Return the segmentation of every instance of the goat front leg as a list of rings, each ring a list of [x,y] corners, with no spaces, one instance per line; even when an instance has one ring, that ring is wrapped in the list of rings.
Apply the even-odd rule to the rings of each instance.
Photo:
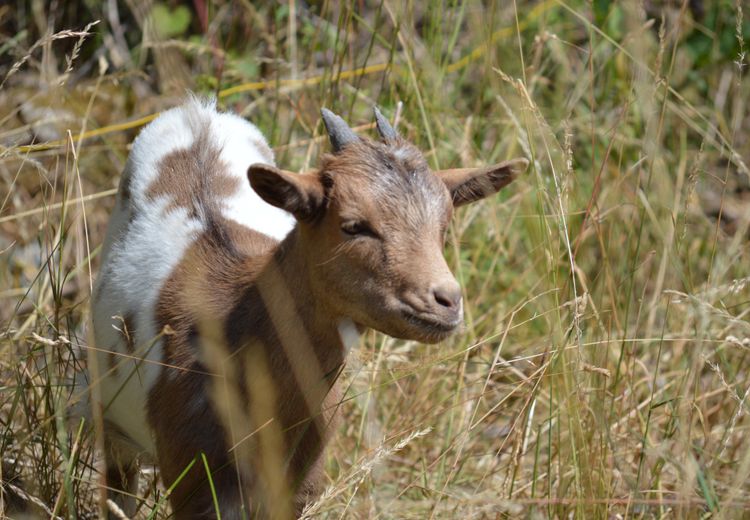
[[[137,452],[128,447],[126,443],[121,440],[117,432],[109,430],[105,432],[105,447],[106,483],[108,487],[108,494],[114,503],[126,517],[130,518],[134,516],[136,509],[136,498],[138,490],[139,464]],[[110,508],[109,519],[113,520],[122,518],[122,516]]]

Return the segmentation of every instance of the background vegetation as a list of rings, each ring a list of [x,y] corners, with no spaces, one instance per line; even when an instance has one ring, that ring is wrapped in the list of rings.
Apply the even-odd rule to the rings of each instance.
[[[187,89],[218,96],[220,105],[248,117],[268,135],[281,165],[294,170],[313,166],[326,147],[318,108],[331,106],[364,133],[372,133],[372,105],[377,102],[436,167],[485,164],[520,155],[533,160],[529,174],[495,198],[457,213],[447,254],[466,291],[466,330],[438,346],[426,346],[370,334],[348,363],[345,415],[326,460],[330,487],[309,515],[329,518],[742,518],[750,507],[750,322],[750,82],[747,68],[750,37],[750,10],[744,1],[472,0],[301,2],[93,0],[13,0],[0,5],[0,451],[2,458],[0,513],[12,517],[97,517],[99,476],[93,441],[85,425],[65,426],[66,409],[81,395],[70,380],[83,363],[88,343],[89,296],[115,187],[134,136],[158,111],[178,104]],[[146,467],[139,517],[168,517],[157,475]]]

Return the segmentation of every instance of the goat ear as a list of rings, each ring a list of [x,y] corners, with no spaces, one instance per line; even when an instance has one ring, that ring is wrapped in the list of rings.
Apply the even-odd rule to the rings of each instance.
[[[325,205],[325,191],[321,180],[317,174],[304,173],[299,174],[279,169],[268,164],[258,163],[250,166],[248,170],[248,178],[251,186],[262,199],[272,205],[290,212],[300,221],[313,221]]]
[[[520,174],[524,172],[528,165],[528,160],[520,158],[489,166],[478,168],[468,168],[441,170],[435,172],[446,185],[451,195],[454,207],[474,202],[494,194],[511,182]]]

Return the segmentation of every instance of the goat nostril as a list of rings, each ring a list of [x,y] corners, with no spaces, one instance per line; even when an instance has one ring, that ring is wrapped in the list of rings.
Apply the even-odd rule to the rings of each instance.
[[[461,291],[458,284],[449,284],[451,285],[438,286],[433,289],[433,296],[436,302],[441,306],[450,309],[456,308],[460,305],[461,297]]]

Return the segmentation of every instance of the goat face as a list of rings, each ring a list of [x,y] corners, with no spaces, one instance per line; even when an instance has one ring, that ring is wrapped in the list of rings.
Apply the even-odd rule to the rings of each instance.
[[[527,166],[523,159],[487,168],[431,171],[421,153],[413,146],[396,135],[379,116],[378,126],[384,141],[376,142],[349,134],[340,119],[328,113],[336,121],[326,121],[335,153],[324,157],[321,169],[313,174],[294,174],[260,164],[251,166],[248,173],[251,184],[264,200],[292,212],[298,220],[298,235],[309,255],[308,267],[317,301],[339,316],[350,318],[359,325],[376,329],[391,336],[431,343],[441,340],[461,325],[463,313],[461,291],[443,256],[444,240],[454,207],[480,199],[498,191]]]

